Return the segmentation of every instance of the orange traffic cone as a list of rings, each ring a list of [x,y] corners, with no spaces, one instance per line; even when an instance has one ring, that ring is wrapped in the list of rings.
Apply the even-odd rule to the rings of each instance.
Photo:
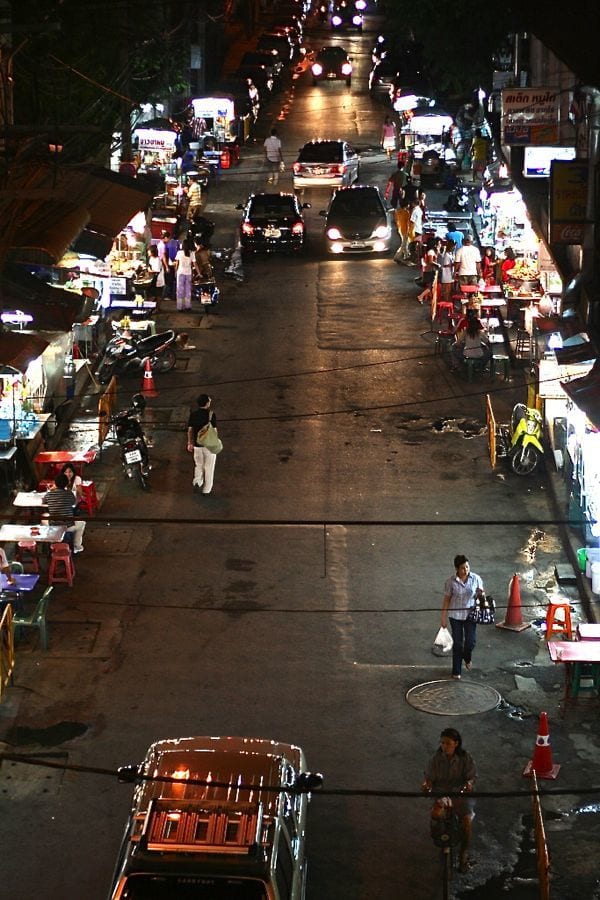
[[[516,572],[510,581],[507,611],[504,621],[500,623],[495,623],[497,627],[519,632],[531,627],[531,623],[524,623],[522,616],[519,577]]]
[[[150,359],[146,358],[144,366],[144,372],[141,392],[145,397],[154,398],[160,396],[155,386],[151,366]]]
[[[531,777],[534,771],[538,778],[549,780],[553,780],[557,778],[561,766],[557,764],[553,764],[548,724],[547,712],[541,712],[539,720],[538,732],[534,749],[533,757],[527,764],[523,772],[523,777]]]

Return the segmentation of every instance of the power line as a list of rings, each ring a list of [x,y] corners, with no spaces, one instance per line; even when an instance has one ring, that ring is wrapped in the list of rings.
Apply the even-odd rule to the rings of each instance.
[[[328,797],[353,797],[399,799],[430,799],[434,797],[446,796],[459,797],[465,795],[459,791],[434,791],[425,794],[421,791],[405,791],[389,789],[351,788],[329,788],[321,787],[317,790],[305,785],[295,786],[267,785],[261,784],[217,781],[192,777],[184,780],[174,777],[142,774],[137,766],[131,765],[116,769],[59,762],[21,754],[2,751],[0,755],[0,761],[5,761],[81,774],[96,775],[127,783],[151,783],[185,785],[240,791],[249,791],[271,793],[305,794],[311,792]],[[600,787],[547,788],[538,786],[538,790],[486,791],[469,791],[469,797],[498,799],[521,798],[529,801],[533,793],[539,796],[596,796],[600,794]]]

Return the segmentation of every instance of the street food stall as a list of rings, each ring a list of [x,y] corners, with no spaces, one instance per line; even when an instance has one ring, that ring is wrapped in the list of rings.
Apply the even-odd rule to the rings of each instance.
[[[224,94],[208,97],[195,98],[191,100],[193,115],[191,126],[195,138],[207,159],[215,152],[219,154],[220,167],[226,169],[239,162],[239,151],[238,138],[239,120],[244,116],[236,108],[236,101],[233,96]],[[210,136],[211,147],[204,147],[204,135]]]
[[[441,176],[445,155],[445,151],[454,123],[452,116],[438,108],[432,107],[424,111],[418,111],[409,117],[407,123],[400,129],[400,142],[403,149],[411,151],[413,156],[412,175],[421,180],[421,184],[436,182]]]

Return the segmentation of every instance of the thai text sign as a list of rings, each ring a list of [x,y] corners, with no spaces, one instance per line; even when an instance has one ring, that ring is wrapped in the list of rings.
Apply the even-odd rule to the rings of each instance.
[[[588,174],[588,165],[586,161],[562,161],[554,160],[551,165],[550,192],[550,241],[555,243],[582,244],[586,217]]]
[[[558,89],[550,88],[512,88],[502,89],[502,140],[507,145],[546,145],[559,143],[559,105],[560,93]]]

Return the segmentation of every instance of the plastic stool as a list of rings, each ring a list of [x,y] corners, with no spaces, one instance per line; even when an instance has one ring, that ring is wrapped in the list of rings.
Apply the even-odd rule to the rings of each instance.
[[[16,556],[17,560],[21,562],[25,568],[25,566],[30,566],[32,572],[39,573],[39,559],[37,543],[35,541],[23,540],[17,543]]]
[[[493,355],[490,364],[490,380],[494,382],[496,374],[502,370],[504,379],[504,381],[510,381],[510,359],[508,355],[499,353]]]
[[[98,500],[94,481],[82,481],[81,486],[81,498],[79,502],[79,507],[90,515],[93,515],[98,506]]]
[[[434,350],[435,354],[445,355],[449,351],[454,341],[454,332],[449,330],[441,330],[437,332],[435,341]]]
[[[485,368],[484,362],[482,358],[465,358],[464,361],[467,369],[467,373],[468,381],[472,382],[474,373],[479,372],[483,372]]]
[[[574,699],[578,697],[580,693],[591,693],[598,695],[600,688],[600,664],[596,663],[584,663],[580,662],[571,664],[571,670],[569,686],[569,696]]]
[[[67,583],[71,588],[75,574],[75,569],[69,544],[63,542],[50,544],[51,556],[48,574],[48,584],[63,583]]]
[[[444,300],[439,300],[437,303],[436,313],[435,317],[439,322],[445,315],[450,319],[454,316],[454,304],[452,301]]]
[[[556,635],[566,636],[567,640],[573,640],[573,632],[571,618],[570,602],[566,598],[561,600],[551,601],[548,604],[545,623],[546,626],[545,635],[547,641]],[[556,615],[560,613],[560,616]]]

